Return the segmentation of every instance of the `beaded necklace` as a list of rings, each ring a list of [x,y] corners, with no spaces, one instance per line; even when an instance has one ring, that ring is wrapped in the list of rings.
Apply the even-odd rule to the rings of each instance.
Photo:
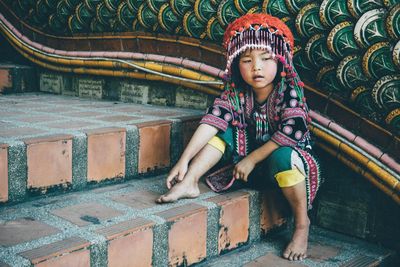
[[[256,106],[253,113],[253,119],[255,122],[256,140],[259,142],[267,142],[271,137],[269,133],[269,121],[268,116],[266,110],[266,103],[263,104],[265,105],[260,106],[256,101]]]

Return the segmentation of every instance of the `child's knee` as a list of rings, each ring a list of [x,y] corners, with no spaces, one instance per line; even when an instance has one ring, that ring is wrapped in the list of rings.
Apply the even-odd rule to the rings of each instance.
[[[280,187],[288,187],[293,186],[305,180],[305,174],[304,167],[302,161],[298,155],[296,151],[289,147],[280,147],[273,152],[270,157],[269,162],[270,171]]]
[[[224,154],[226,148],[226,144],[220,137],[216,136],[215,136],[211,138],[211,140],[207,143],[212,146],[218,150],[223,154]]]
[[[295,185],[305,180],[305,176],[297,169],[290,169],[292,170],[288,170],[280,172],[276,174],[275,173],[275,178],[278,183],[279,187],[290,187]]]

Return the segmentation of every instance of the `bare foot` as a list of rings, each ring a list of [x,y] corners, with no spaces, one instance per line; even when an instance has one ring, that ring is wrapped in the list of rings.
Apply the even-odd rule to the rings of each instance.
[[[177,183],[165,194],[160,196],[156,201],[156,202],[160,204],[163,203],[168,203],[177,201],[178,199],[187,198],[195,198],[199,196],[200,192],[198,185],[196,182],[194,183],[188,180],[190,179],[185,179],[182,181]]]
[[[283,257],[291,261],[304,260],[307,256],[307,249],[308,241],[309,227],[310,223],[309,222],[305,224],[300,224],[295,226],[295,229],[293,234],[292,239],[286,248],[283,254]]]

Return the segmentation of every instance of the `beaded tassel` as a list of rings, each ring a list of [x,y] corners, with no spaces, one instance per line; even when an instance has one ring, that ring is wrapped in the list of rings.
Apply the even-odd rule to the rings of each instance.
[[[233,120],[232,121],[232,125],[238,127],[239,129],[243,129],[247,127],[247,125],[245,122],[244,111],[243,113],[245,101],[243,93],[239,93],[239,95],[236,91],[235,86],[232,82],[232,84],[226,84],[225,89],[225,91],[222,97],[224,100],[228,100],[232,107],[231,109],[230,109]]]

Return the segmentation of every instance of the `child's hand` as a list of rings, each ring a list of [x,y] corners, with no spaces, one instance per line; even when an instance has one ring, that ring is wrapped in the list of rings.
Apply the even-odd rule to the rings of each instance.
[[[244,181],[247,182],[248,178],[248,176],[254,168],[255,166],[254,162],[248,157],[243,158],[238,164],[236,164],[234,169],[233,171],[233,175],[235,179],[239,179]]]
[[[166,179],[166,185],[168,189],[171,189],[176,183],[181,182],[184,178],[184,177],[187,172],[188,168],[188,163],[186,162],[177,161],[179,162],[173,167],[169,173],[167,178]]]

